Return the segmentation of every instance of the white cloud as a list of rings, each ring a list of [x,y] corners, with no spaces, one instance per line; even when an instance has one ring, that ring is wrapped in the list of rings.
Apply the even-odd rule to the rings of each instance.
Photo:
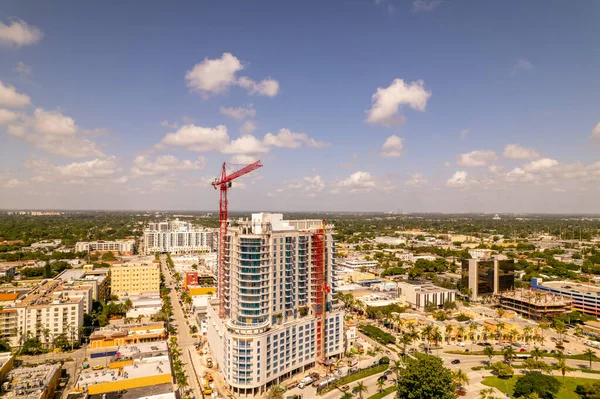
[[[422,174],[418,173],[414,173],[409,180],[405,181],[404,184],[405,186],[416,187],[420,187],[428,183],[427,182],[427,181]]]
[[[245,134],[250,134],[256,130],[257,130],[257,126],[255,121],[250,120],[246,120],[242,125],[240,128],[240,131]]]
[[[590,137],[592,139],[600,139],[600,121],[594,128]]]
[[[563,188],[557,187],[555,187],[551,189],[553,190],[551,191],[559,193],[564,193],[568,191]]]
[[[49,153],[60,156],[71,158],[83,158],[95,156],[100,157],[104,156],[103,152],[99,149],[97,144],[93,141],[76,136],[70,136],[66,137],[62,136],[42,135],[30,135],[26,139],[40,149]]]
[[[28,25],[27,23],[21,20],[16,20],[7,25],[0,21],[0,44],[6,44],[18,47],[35,44],[39,42],[42,39],[43,35],[40,29],[36,27]]]
[[[232,157],[230,163],[235,164],[240,164],[244,165],[253,163],[257,161],[256,157],[252,155],[243,154],[239,154]]]
[[[256,118],[256,110],[251,105],[244,107],[220,107],[220,113],[230,117],[237,120],[242,120],[246,118]]]
[[[464,139],[469,132],[469,129],[464,129],[459,132],[459,133],[461,137],[461,139]]]
[[[223,153],[232,154],[252,154],[265,153],[269,151],[268,147],[262,142],[255,137],[251,135],[244,135],[230,142],[222,151]]]
[[[7,109],[0,108],[0,125],[4,125],[9,123],[13,121],[18,118],[17,114]]]
[[[24,94],[18,93],[14,86],[6,85],[0,80],[0,106],[12,108],[18,108],[26,106],[31,104],[30,97]]]
[[[402,155],[404,147],[403,141],[404,139],[394,135],[388,137],[382,146],[380,156],[383,157],[399,157]]]
[[[540,172],[546,170],[555,166],[558,165],[558,161],[553,159],[547,158],[542,158],[544,159],[535,160],[524,166],[524,170],[528,171],[529,172]]]
[[[367,122],[373,124],[379,124],[385,126],[389,126],[402,124],[406,121],[403,116],[398,114],[398,108],[402,105],[407,105],[411,108],[420,111],[424,111],[431,93],[425,90],[423,81],[421,80],[407,84],[401,79],[395,79],[389,87],[385,88],[378,88],[376,92],[372,97],[372,107],[368,112]]]
[[[342,189],[348,190],[352,192],[359,191],[369,191],[376,187],[377,183],[373,177],[369,172],[357,171],[352,174],[347,178],[337,183],[336,187]]]
[[[193,151],[205,152],[206,151],[221,151],[229,143],[229,137],[227,133],[227,128],[223,125],[219,125],[214,128],[197,126],[191,124],[180,127],[176,132],[167,134],[156,147],[163,148],[166,146],[173,146],[184,147]]]
[[[470,183],[470,182],[471,181],[467,180],[468,173],[465,171],[456,171],[453,176],[448,179],[446,183],[447,186],[459,188],[463,188],[467,187]]]
[[[38,107],[34,112],[33,118],[34,116],[33,128],[35,132],[42,134],[54,135],[59,136],[66,135],[64,136],[75,135],[77,128],[73,119],[62,114],[62,113],[54,111],[46,111]]]
[[[514,183],[518,183],[531,182],[535,180],[535,176],[527,172],[523,169],[518,167],[511,171],[506,174],[505,179],[508,182]]]
[[[257,94],[272,97],[278,93],[279,89],[279,82],[271,78],[258,82],[246,77],[237,78],[237,73],[244,69],[242,62],[230,53],[224,53],[221,58],[215,59],[211,59],[205,58],[203,62],[194,65],[192,69],[186,72],[185,79],[190,90],[202,93],[206,98],[211,94],[219,94],[225,92],[232,86],[237,85],[244,88],[252,95]]]
[[[12,125],[7,126],[7,132],[12,135],[16,137],[25,137],[27,131],[25,126],[20,124],[16,124]]]
[[[131,171],[132,175],[137,176],[153,176],[171,173],[179,171],[196,170],[200,170],[204,168],[206,164],[206,159],[201,156],[196,161],[188,160],[180,160],[172,155],[167,155],[157,156],[154,161],[150,160],[148,157],[141,155],[134,159]]]
[[[323,148],[329,146],[330,144],[310,138],[306,133],[296,133],[282,127],[277,134],[267,133],[262,141],[269,147],[292,148],[299,148],[303,144],[309,147],[318,148]]]
[[[507,144],[502,155],[506,158],[513,159],[525,159],[532,160],[536,159],[540,157],[539,153],[533,148],[528,148],[522,147],[516,144]]]
[[[212,59],[205,58],[203,62],[194,65],[192,69],[186,72],[185,78],[187,82],[187,86],[193,91],[197,91],[206,95],[223,93],[232,85],[236,82],[236,73],[244,68],[242,63],[234,56],[230,53],[224,53],[221,58],[216,59]]]
[[[291,180],[286,182],[283,187],[277,189],[277,192],[282,192],[290,190],[300,190],[304,192],[307,196],[315,196],[319,192],[323,191],[325,187],[325,183],[319,175],[310,176],[295,180]]]
[[[445,162],[444,163],[444,167],[447,167],[445,168],[451,167],[451,163],[447,161]]]
[[[173,129],[175,129],[179,127],[179,124],[176,122],[171,122],[171,123],[167,120],[163,120],[160,124],[161,126]]]
[[[252,95],[256,94],[270,97],[274,97],[279,91],[279,82],[276,80],[268,78],[259,82],[256,82],[251,79],[247,77],[241,77],[237,83],[242,87],[248,90],[248,94]]]
[[[14,69],[15,72],[19,73],[19,74],[24,77],[33,75],[32,74],[32,68],[24,63],[20,61],[16,64],[16,65]]]
[[[523,58],[519,58],[521,59],[518,59],[511,72],[511,76],[512,74],[513,76],[522,70],[529,70],[533,68],[533,64],[529,61]]]
[[[123,170],[118,166],[115,157],[110,157],[96,158],[88,161],[80,162],[75,162],[63,165],[55,165],[44,159],[38,160],[32,160],[25,163],[25,167],[34,173],[33,182],[59,182],[69,184],[81,184],[89,182],[96,182],[108,179],[114,179],[114,176]]]
[[[497,158],[495,152],[491,150],[476,150],[471,152],[459,155],[457,161],[457,165],[467,167],[484,166],[496,160]]]
[[[441,0],[414,0],[412,4],[413,4],[413,10],[416,12],[429,12],[434,10],[441,4]]]
[[[27,184],[27,182],[18,179],[12,176],[12,175],[9,170],[3,171],[0,170],[0,188],[5,188],[10,189],[19,187],[23,186]]]

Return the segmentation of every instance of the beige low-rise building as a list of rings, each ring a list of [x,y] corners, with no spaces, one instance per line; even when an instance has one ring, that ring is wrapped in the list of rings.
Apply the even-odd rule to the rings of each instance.
[[[111,294],[116,295],[121,298],[124,297],[137,296],[147,294],[158,294],[160,290],[160,263],[152,258],[145,258],[126,263],[116,264],[112,265],[110,269],[111,277]]]

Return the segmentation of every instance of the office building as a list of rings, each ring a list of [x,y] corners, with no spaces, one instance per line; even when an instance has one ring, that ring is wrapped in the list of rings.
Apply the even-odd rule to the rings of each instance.
[[[207,311],[207,339],[214,358],[233,393],[238,396],[252,397],[266,391],[268,387],[334,356],[341,356],[344,351],[344,312],[339,304],[332,304],[332,277],[335,259],[332,225],[324,226],[322,220],[283,220],[283,214],[255,213],[251,219],[241,219],[227,229],[224,260],[223,291],[217,300],[209,301]]]
[[[534,290],[543,291],[559,295],[572,300],[572,308],[577,311],[598,317],[600,314],[600,288],[594,286],[589,284],[583,284],[579,282],[563,281],[555,281],[545,282],[540,278],[531,278],[531,288]]]
[[[160,290],[160,263],[152,258],[140,259],[126,263],[115,264],[110,267],[111,283],[111,294],[116,295],[120,298],[135,296],[139,296],[145,294],[158,294]]]
[[[125,240],[105,241],[83,242],[77,242],[75,246],[75,251],[78,252],[112,252],[112,253],[130,256],[134,254],[135,246],[135,240],[131,239]]]
[[[215,230],[195,227],[189,222],[181,221],[177,220],[154,223],[149,223],[148,228],[144,230],[144,253],[147,255],[157,252],[163,253],[166,252],[173,254],[181,254],[205,252],[210,252],[214,250],[214,235],[218,235]]]
[[[470,299],[475,301],[486,295],[493,295],[514,289],[514,273],[515,269],[514,260],[508,259],[491,259],[487,260],[481,259],[463,259],[462,264],[462,286],[471,290]]]
[[[407,282],[398,282],[397,284],[400,294],[404,296],[406,304],[422,311],[429,302],[437,307],[442,307],[446,301],[454,302],[455,300],[456,291],[436,286],[431,283]]]
[[[551,293],[518,290],[501,293],[498,299],[499,305],[504,309],[512,311],[531,319],[538,320],[544,319],[551,320],[555,317],[562,315],[571,311],[572,301],[565,297]]]

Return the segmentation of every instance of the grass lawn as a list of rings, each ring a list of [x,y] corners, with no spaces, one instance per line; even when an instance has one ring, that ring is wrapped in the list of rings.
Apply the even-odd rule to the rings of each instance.
[[[558,380],[563,384],[556,398],[557,399],[579,399],[578,395],[575,394],[574,391],[577,385],[596,382],[598,379],[593,379],[569,377],[565,377],[564,382],[562,376],[558,376]],[[512,394],[517,377],[513,377],[509,379],[501,379],[495,376],[491,376],[486,378],[481,382],[485,385],[496,388],[503,392]]]

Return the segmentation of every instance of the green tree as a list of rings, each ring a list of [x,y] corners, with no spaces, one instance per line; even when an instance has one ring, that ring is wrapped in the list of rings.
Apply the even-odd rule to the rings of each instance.
[[[510,365],[512,360],[513,360],[516,355],[516,353],[512,346],[508,346],[503,352],[503,355],[506,362]]]
[[[272,385],[267,394],[267,399],[283,399],[283,392],[280,386],[278,385]]]
[[[571,371],[572,370],[566,363],[565,359],[561,359],[557,364],[557,370],[560,371],[563,377],[563,383],[564,381],[565,375],[566,373]]]
[[[344,392],[340,398],[341,399],[352,399],[353,397],[353,395],[349,392]]]
[[[454,375],[450,369],[444,367],[441,359],[431,356],[427,356],[417,360],[408,360],[407,367],[403,368],[399,373],[398,384],[399,397],[407,399],[454,399],[458,397],[455,391]]]
[[[598,356],[596,354],[590,347],[583,352],[583,356],[584,355],[589,359],[590,369],[592,369],[592,362],[600,360]]]
[[[43,353],[43,345],[39,338],[35,337],[31,338],[29,338],[24,341],[22,346],[21,353],[27,355],[37,355]]]
[[[368,390],[368,389],[365,384],[361,381],[358,384],[353,387],[353,389],[358,395],[360,399],[364,398],[363,397],[363,394],[367,392]]]
[[[377,380],[377,386],[378,392],[382,392],[386,382],[385,380],[380,378],[380,379]]]
[[[52,278],[54,274],[53,273],[52,268],[48,260],[46,262],[43,269],[43,274],[44,278]]]
[[[492,373],[501,378],[507,379],[513,376],[514,372],[513,368],[509,365],[502,362],[497,362],[491,365],[491,369]]]
[[[519,378],[516,383],[513,392],[515,397],[521,397],[535,393],[542,399],[554,399],[560,388],[561,384],[555,377],[535,372],[529,373]]]
[[[491,364],[491,360],[494,355],[494,351],[492,346],[486,346],[483,351],[484,355],[486,355],[488,358],[488,364],[492,365]]]
[[[106,252],[102,254],[101,259],[103,261],[112,261],[116,259],[114,254],[111,252]]]

